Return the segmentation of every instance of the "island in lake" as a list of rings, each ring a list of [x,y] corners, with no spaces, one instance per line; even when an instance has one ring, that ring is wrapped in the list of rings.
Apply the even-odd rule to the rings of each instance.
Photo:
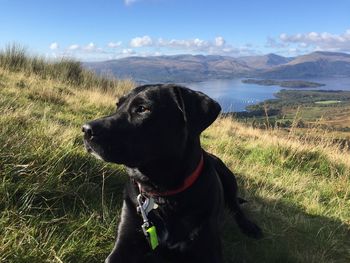
[[[245,79],[241,81],[244,83],[251,84],[255,84],[267,86],[277,86],[289,88],[313,88],[318,87],[325,86],[325,84],[314,82],[299,80],[280,80],[262,79],[264,80],[258,79]]]

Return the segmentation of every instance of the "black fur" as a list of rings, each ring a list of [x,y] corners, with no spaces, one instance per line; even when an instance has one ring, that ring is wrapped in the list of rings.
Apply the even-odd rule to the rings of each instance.
[[[189,263],[198,262],[219,263],[223,262],[221,247],[220,228],[224,203],[234,215],[236,221],[243,232],[249,236],[257,238],[262,235],[260,228],[245,217],[239,204],[246,201],[237,197],[237,185],[234,175],[219,158],[202,150],[199,137],[200,133],[216,119],[221,109],[218,103],[202,93],[175,85],[159,85],[139,86],[118,101],[116,113],[90,122],[83,126],[85,144],[88,151],[108,162],[123,164],[127,166],[130,179],[125,188],[122,213],[114,249],[105,261],[112,263],[173,262]],[[150,212],[149,217],[158,230],[159,247],[152,251],[141,229],[142,219],[136,210],[137,204],[136,198],[139,192],[136,182],[141,185],[146,193],[163,192],[179,188],[187,177],[196,169],[202,155],[204,159],[203,171],[195,183],[188,189],[178,194],[167,196],[160,195],[155,198],[160,207]]]

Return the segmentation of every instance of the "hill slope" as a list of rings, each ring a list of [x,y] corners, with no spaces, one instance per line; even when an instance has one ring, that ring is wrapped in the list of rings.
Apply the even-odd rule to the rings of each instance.
[[[82,142],[80,127],[85,121],[113,112],[115,97],[132,87],[131,83],[120,83],[102,91],[100,87],[94,88],[87,83],[73,84],[62,79],[42,75],[28,69],[30,63],[14,68],[0,61],[0,145],[0,262],[18,263],[31,262],[86,262],[102,262],[113,246],[116,225],[119,219],[123,183],[126,177],[122,167],[104,163],[91,157],[85,152]],[[314,136],[300,138],[295,132],[286,133],[276,130],[261,131],[244,126],[229,118],[220,118],[201,136],[204,148],[220,156],[237,175],[241,196],[250,201],[245,205],[251,217],[260,224],[266,237],[259,241],[248,239],[240,233],[231,216],[226,215],[224,222],[224,253],[226,262],[267,262],[305,262],[309,263],[350,262],[350,237],[349,233],[350,215],[350,152],[341,151],[318,133],[318,139],[313,141]],[[71,72],[66,64],[67,73]]]
[[[258,56],[252,56],[242,57],[238,58],[238,61],[244,62],[245,64],[251,68],[260,70],[263,69],[268,69],[277,66],[285,64],[286,64],[294,59],[281,56],[274,54],[266,54],[268,55]]]
[[[293,60],[283,65],[278,66],[267,70],[262,73],[262,77],[277,78],[297,78],[320,77],[350,77],[350,55],[342,53],[326,52],[313,52],[313,53],[297,57]]]
[[[170,56],[138,57],[130,57],[111,61],[83,63],[85,67],[103,75],[111,75],[120,78],[130,77],[139,82],[189,82],[202,81],[210,79],[220,79],[242,77],[279,78],[296,78],[319,77],[332,77],[345,76],[350,77],[350,55],[343,53],[321,52],[315,52],[310,54],[293,58],[288,58],[272,54],[261,56],[253,56],[236,58],[225,56],[182,55]]]
[[[193,55],[177,55],[175,56],[136,57],[130,57],[121,59],[102,62],[83,63],[85,67],[93,70],[99,74],[103,74],[112,75],[119,78],[131,77],[139,82],[179,82],[198,81],[219,78],[230,78],[244,75],[252,70],[246,64],[238,62],[236,59],[230,57]]]

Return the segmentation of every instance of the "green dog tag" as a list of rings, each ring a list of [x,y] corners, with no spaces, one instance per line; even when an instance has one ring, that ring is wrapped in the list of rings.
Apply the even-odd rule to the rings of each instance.
[[[153,226],[149,228],[145,231],[148,233],[149,237],[150,243],[152,250],[155,250],[159,244],[157,235],[156,228],[157,227]]]

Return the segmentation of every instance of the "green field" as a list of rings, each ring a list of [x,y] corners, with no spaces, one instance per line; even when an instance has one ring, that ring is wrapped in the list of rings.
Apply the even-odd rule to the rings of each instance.
[[[40,59],[29,58],[22,52],[8,50],[0,54],[0,194],[0,262],[13,263],[69,262],[76,263],[102,262],[113,246],[116,226],[119,220],[123,185],[127,177],[123,167],[102,162],[85,153],[82,141],[81,126],[85,121],[113,112],[116,98],[134,86],[130,81],[105,80],[81,69],[79,63],[67,61],[51,64]],[[350,262],[350,149],[341,149],[319,131],[310,128],[302,137],[293,129],[287,131],[271,128],[262,130],[247,126],[229,117],[221,117],[201,136],[204,148],[220,156],[235,173],[239,182],[240,195],[249,201],[244,207],[250,217],[262,227],[265,237],[260,240],[249,239],[240,233],[231,216],[226,214],[223,222],[224,254],[226,262],[252,263],[295,262],[315,263]]]
[[[290,128],[293,126],[310,129],[318,128],[329,131],[337,136],[346,140],[350,140],[350,91],[316,90],[281,90],[276,94],[276,99],[267,100],[261,103],[254,105],[247,106],[248,112],[235,113],[234,115],[241,121],[252,124],[253,122],[256,127],[264,128],[273,126],[277,126],[283,128]]]

